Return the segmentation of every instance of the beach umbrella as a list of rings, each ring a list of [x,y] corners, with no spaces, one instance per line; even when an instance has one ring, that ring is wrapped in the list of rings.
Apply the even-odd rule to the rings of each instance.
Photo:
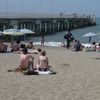
[[[97,36],[97,34],[90,32],[88,34],[87,32],[84,36],[83,34],[83,37],[88,37],[89,39],[89,44],[91,42],[91,38]]]
[[[21,32],[25,34],[34,34],[36,33],[31,30],[27,29],[20,29],[20,33]]]
[[[86,33],[86,34],[82,36],[85,37],[92,37],[96,36],[96,34],[91,32],[88,32],[90,33]]]
[[[8,35],[15,36],[23,35],[25,34],[21,32],[17,29],[6,29],[8,30],[4,30],[3,33],[4,35]]]
[[[29,34],[34,34],[36,33],[29,29],[20,29],[20,32],[24,33],[24,38],[26,41],[26,35]]]
[[[3,31],[3,34],[6,35],[10,35],[11,37],[11,41],[13,41],[13,36],[20,36],[25,34],[21,32],[17,29],[7,29]]]

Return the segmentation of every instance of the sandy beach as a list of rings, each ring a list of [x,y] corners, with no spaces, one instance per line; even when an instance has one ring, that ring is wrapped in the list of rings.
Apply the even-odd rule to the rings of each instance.
[[[17,72],[7,72],[7,70],[16,68],[19,64],[19,54],[6,53],[0,54],[0,100],[100,100],[100,59],[94,59],[100,57],[100,53],[92,52],[86,52],[82,51],[78,52],[73,52],[70,50],[65,49],[67,48],[57,47],[45,47],[42,49],[46,50],[47,54],[49,58],[49,62],[52,66],[52,69],[58,74],[54,75],[36,75],[26,76],[21,73]],[[38,54],[32,54],[35,58],[35,63],[37,60]]]

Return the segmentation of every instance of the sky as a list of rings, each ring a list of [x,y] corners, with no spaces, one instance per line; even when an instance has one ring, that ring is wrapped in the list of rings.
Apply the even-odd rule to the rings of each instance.
[[[91,15],[95,14],[96,17],[100,17],[100,11],[99,13],[100,5],[100,0],[0,0],[0,12],[4,12],[4,13],[8,12],[9,14],[9,12],[24,13],[49,13],[53,14],[51,13],[56,14],[56,13],[59,14],[61,12],[65,14],[69,14],[76,13],[81,15],[83,14],[87,14],[85,15],[89,14]]]

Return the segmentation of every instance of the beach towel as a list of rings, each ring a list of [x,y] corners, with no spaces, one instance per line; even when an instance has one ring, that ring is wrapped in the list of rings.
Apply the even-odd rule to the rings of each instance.
[[[49,75],[56,74],[56,72],[50,71],[40,71],[37,70],[33,71],[27,71],[23,72],[25,76],[26,75]]]
[[[56,72],[52,71],[38,71],[37,69],[36,73],[37,71],[39,75],[49,75],[56,74]]]

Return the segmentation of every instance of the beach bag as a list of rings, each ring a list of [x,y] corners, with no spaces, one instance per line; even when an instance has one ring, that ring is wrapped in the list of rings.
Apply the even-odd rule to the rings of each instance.
[[[67,35],[65,33],[64,38],[65,39],[67,39]]]

